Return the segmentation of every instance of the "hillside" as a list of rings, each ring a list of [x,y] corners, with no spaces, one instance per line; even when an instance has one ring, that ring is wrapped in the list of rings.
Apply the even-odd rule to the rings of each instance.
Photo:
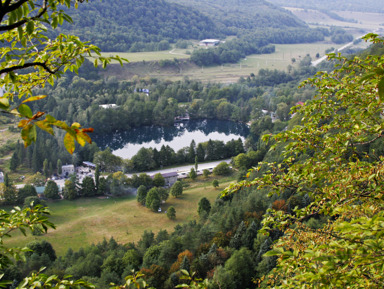
[[[98,46],[104,51],[127,51],[164,50],[169,48],[168,42],[174,42],[179,39],[199,39],[211,37],[219,37],[220,35],[216,26],[208,17],[193,9],[187,8],[177,4],[163,1],[146,0],[142,1],[134,1],[116,0],[114,1],[96,1],[86,4],[80,4],[78,10],[71,10],[71,17],[73,18],[75,25],[65,25],[61,28],[57,29],[58,32],[71,33],[80,36],[82,39],[92,41],[92,43]]]
[[[241,33],[245,30],[250,30],[262,28],[304,28],[305,24],[288,11],[285,10],[263,0],[252,1],[250,0],[242,0],[238,1],[232,0],[220,0],[216,1],[212,0],[181,0],[176,3],[182,3],[183,5],[192,7],[213,18],[218,25],[228,33]],[[177,0],[171,0],[175,2]]]
[[[267,39],[268,42],[281,43],[311,42],[319,40],[319,36],[310,29],[300,20],[290,12],[263,0],[253,1],[248,0],[236,1],[231,0],[215,1],[208,0],[178,1],[171,0],[170,2],[149,0],[142,1],[122,0],[117,0],[112,2],[100,1],[80,4],[78,10],[70,11],[75,25],[66,24],[54,31],[58,33],[71,33],[79,36],[84,40],[90,41],[106,52],[129,52],[166,50],[170,48],[170,43],[175,43],[179,40],[214,38],[223,39],[227,36],[234,35],[248,37],[250,33],[260,39]],[[289,30],[284,40],[271,39],[272,35],[277,34]],[[316,34],[315,38],[307,36],[298,40],[296,34],[304,34]]]

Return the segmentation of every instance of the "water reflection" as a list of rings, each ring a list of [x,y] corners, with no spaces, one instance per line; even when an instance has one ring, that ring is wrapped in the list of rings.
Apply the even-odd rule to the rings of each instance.
[[[95,136],[94,139],[101,149],[110,147],[115,155],[125,158],[130,158],[137,153],[138,150],[143,147],[149,148],[150,147],[160,149],[162,145],[168,145],[176,151],[189,145],[192,140],[195,140],[196,144],[210,140],[220,140],[226,142],[232,139],[242,138],[243,140],[249,135],[249,129],[245,124],[228,121],[214,120],[191,120],[190,122],[178,123],[171,127],[161,127],[155,126],[138,128],[127,131],[114,133],[101,136]]]

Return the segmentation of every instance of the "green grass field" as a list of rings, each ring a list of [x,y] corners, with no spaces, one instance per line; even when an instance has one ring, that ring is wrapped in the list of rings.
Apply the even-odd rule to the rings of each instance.
[[[127,59],[131,62],[153,61],[166,60],[171,60],[176,58],[178,59],[182,59],[189,58],[189,54],[186,54],[187,49],[173,49],[169,51],[142,52],[134,53],[130,53],[116,52],[118,53],[110,52],[102,52],[101,55],[105,57],[111,57],[109,56],[119,55],[119,56]],[[111,63],[117,63],[117,61],[115,61]]]
[[[121,243],[135,242],[139,240],[144,230],[151,230],[156,233],[161,229],[165,229],[172,233],[175,224],[184,223],[197,218],[197,205],[200,198],[207,197],[212,203],[217,197],[221,189],[228,185],[232,178],[226,178],[219,180],[221,186],[217,189],[214,189],[211,184],[213,177],[205,180],[200,176],[195,182],[191,182],[189,187],[185,189],[183,195],[176,199],[170,196],[166,203],[162,206],[163,213],[155,213],[146,208],[139,205],[134,197],[102,199],[93,198],[89,199],[81,199],[74,201],[68,201],[64,200],[60,201],[50,202],[49,205],[52,215],[50,219],[58,228],[55,230],[49,230],[47,234],[42,236],[31,236],[25,237],[18,232],[10,239],[4,243],[15,246],[25,246],[26,243],[35,239],[44,239],[52,244],[58,255],[63,255],[69,247],[76,250],[86,245],[99,242],[106,238],[108,239],[113,236],[115,240]],[[176,210],[176,221],[169,220],[164,212],[170,206],[174,206]]]
[[[309,53],[314,60],[316,54],[324,55],[326,49],[337,46],[328,43],[315,43],[311,44],[296,44],[276,45],[276,52],[272,54],[263,54],[251,55],[235,64],[227,64],[219,66],[203,67],[199,67],[184,60],[178,69],[161,69],[152,61],[164,59],[173,59],[169,53],[163,52],[125,53],[116,53],[126,58],[131,62],[122,68],[116,64],[109,66],[106,71],[106,76],[114,76],[121,80],[125,80],[130,79],[135,76],[142,77],[152,77],[162,79],[175,80],[179,80],[185,77],[192,79],[200,80],[204,82],[211,82],[232,83],[237,81],[241,76],[246,77],[253,73],[257,74],[260,69],[274,69],[285,70],[288,65],[292,64],[291,59],[296,58],[297,62],[303,57]],[[183,50],[177,50],[181,59],[188,59],[188,55],[182,55]],[[108,53],[107,56],[114,53]]]

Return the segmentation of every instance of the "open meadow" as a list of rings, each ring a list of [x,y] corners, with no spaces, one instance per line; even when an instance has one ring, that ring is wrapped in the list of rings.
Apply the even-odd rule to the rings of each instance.
[[[317,53],[321,56],[325,55],[325,50],[333,47],[337,47],[336,45],[325,41],[325,42],[306,44],[276,44],[276,53],[270,54],[257,54],[248,56],[235,64],[226,64],[217,66],[201,67],[195,65],[189,62],[189,55],[183,54],[183,50],[178,50],[177,55],[180,62],[178,68],[161,68],[155,61],[175,58],[164,52],[122,53],[115,53],[126,58],[131,62],[121,67],[117,63],[107,67],[106,71],[104,72],[105,76],[113,76],[120,80],[128,80],[134,77],[151,77],[170,80],[179,80],[187,77],[190,79],[200,80],[204,82],[211,82],[232,83],[237,81],[241,77],[247,77],[252,73],[257,74],[260,69],[276,69],[283,70],[287,69],[288,65],[296,65],[301,58],[309,54],[314,60]],[[292,64],[292,58],[295,58],[296,64]],[[108,56],[114,53],[107,53]]]
[[[219,179],[220,185],[218,189],[213,188],[211,184],[213,177],[206,179],[200,178],[190,183],[189,187],[184,189],[183,195],[177,199],[171,196],[162,207],[163,212],[159,213],[155,213],[144,207],[138,204],[134,196],[117,198],[101,199],[96,198],[80,199],[73,201],[62,200],[51,202],[48,205],[51,211],[51,216],[50,221],[56,225],[56,230],[50,229],[46,235],[40,236],[31,236],[25,237],[19,233],[15,233],[10,240],[6,240],[6,244],[22,246],[35,239],[44,239],[51,243],[58,255],[63,255],[70,248],[76,250],[89,244],[101,242],[104,237],[108,239],[112,237],[119,243],[137,242],[141,237],[144,230],[150,230],[156,233],[161,229],[165,229],[169,232],[172,232],[175,225],[184,223],[198,218],[197,209],[199,200],[203,197],[208,198],[212,204],[219,194],[220,190],[229,184],[232,178]],[[164,212],[170,206],[174,206],[176,210],[176,221],[169,220]]]

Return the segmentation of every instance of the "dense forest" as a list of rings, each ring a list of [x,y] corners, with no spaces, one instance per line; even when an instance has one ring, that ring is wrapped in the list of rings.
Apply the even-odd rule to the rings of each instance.
[[[220,32],[215,23],[206,16],[195,10],[187,8],[177,4],[171,4],[165,1],[155,1],[151,0],[141,1],[128,1],[118,0],[113,2],[101,1],[93,1],[92,4],[88,3],[83,3],[79,5],[79,9],[71,11],[71,16],[76,25],[66,24],[55,30],[56,33],[69,33],[77,35],[83,39],[91,42],[106,52],[111,51],[115,52],[120,51],[128,52],[166,50],[170,48],[170,43],[174,43],[178,40],[183,39],[200,39],[216,37],[218,38],[223,37],[224,34]]]

